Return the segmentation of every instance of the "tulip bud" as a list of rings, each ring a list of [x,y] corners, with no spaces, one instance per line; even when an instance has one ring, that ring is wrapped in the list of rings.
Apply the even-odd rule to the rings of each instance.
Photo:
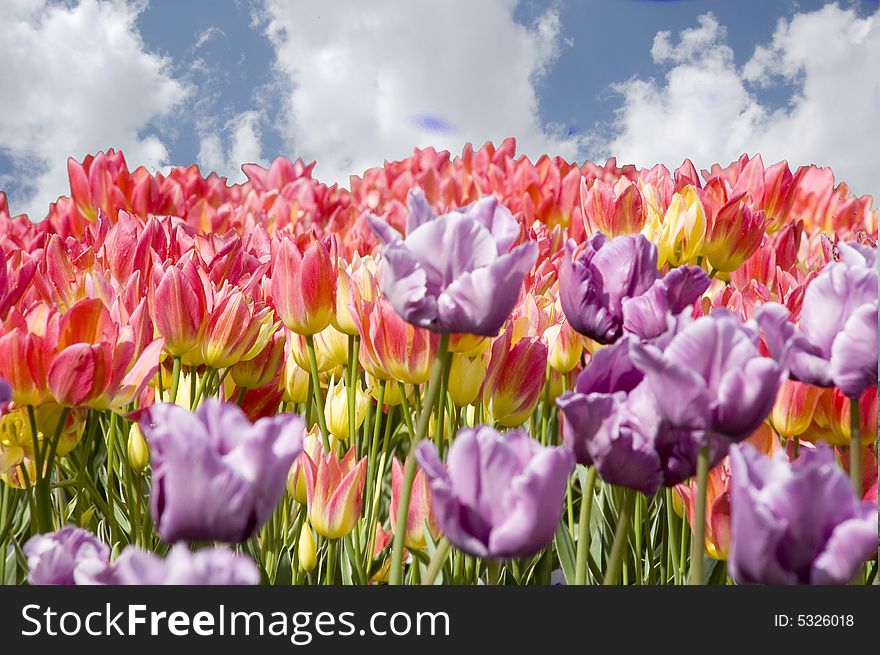
[[[301,529],[297,545],[298,563],[300,568],[305,572],[309,572],[313,570],[317,564],[317,554],[316,543],[309,520],[305,520]]]
[[[325,402],[324,412],[327,428],[333,436],[340,440],[349,440],[349,415],[347,390],[341,379],[337,384],[335,379],[331,379]],[[355,392],[355,432],[359,429],[365,419],[369,398],[358,381]]]
[[[227,283],[218,294],[218,300],[210,314],[201,346],[201,354],[205,364],[215,369],[227,368],[240,361],[246,361],[256,356],[267,344],[276,330],[272,310],[267,307],[258,309],[253,301],[248,300],[241,291],[232,287]]]
[[[544,338],[548,344],[548,362],[551,368],[560,373],[568,373],[579,364],[584,348],[582,338],[571,327],[569,323],[565,321],[551,326],[544,333]]]
[[[256,389],[265,387],[276,379],[281,369],[284,355],[285,342],[283,330],[276,330],[269,342],[256,356],[248,360],[236,362],[230,370],[232,380],[240,387],[248,389]]]
[[[765,231],[766,222],[764,211],[752,212],[743,200],[743,193],[730,199],[716,214],[711,222],[702,250],[711,265],[718,271],[727,272],[733,271],[743,265],[759,247]]]
[[[448,392],[454,403],[459,406],[465,406],[474,403],[478,397],[481,388],[486,375],[486,358],[482,356],[471,357],[462,353],[453,353],[451,359],[448,386]]]
[[[849,445],[851,436],[851,422],[850,415],[851,401],[844,393],[836,388],[825,390],[824,406],[823,407],[828,426],[833,436],[829,442],[833,445]],[[878,420],[877,406],[878,390],[876,386],[867,387],[860,398],[860,423],[862,442],[864,446],[871,444],[877,438]]]
[[[283,367],[282,374],[282,381],[284,389],[284,394],[283,398],[286,402],[299,403],[307,402],[309,399],[309,388],[310,374],[295,363],[292,358],[288,358]]]
[[[164,338],[164,350],[172,356],[182,356],[199,347],[207,311],[207,304],[202,277],[190,259],[186,259],[182,265],[170,266],[164,273],[154,293],[153,314],[156,331]]]
[[[695,260],[704,240],[707,224],[706,213],[694,187],[689,184],[679,192],[674,194],[664,214],[660,237],[657,242],[658,256],[658,267],[668,262],[673,267]]]
[[[348,362],[348,337],[331,325],[320,332],[315,337],[316,356],[329,367],[336,366],[345,366]]]
[[[405,547],[414,550],[424,550],[427,546],[426,523],[433,537],[440,533],[433,510],[433,498],[429,483],[423,470],[419,467],[413,483],[404,541]],[[400,492],[403,485],[404,474],[403,468],[397,458],[392,458],[392,497],[389,509],[389,517],[393,531],[396,527],[397,513],[400,502]]]
[[[535,337],[524,338],[511,348],[511,333],[507,329],[504,334],[496,340],[492,347],[491,356],[486,379],[483,386],[483,400],[485,408],[498,424],[505,427],[514,427],[526,421],[536,406],[545,382],[547,363],[547,348],[539,338]]]
[[[324,453],[323,448],[315,461],[315,468],[305,468],[308,500],[308,515],[312,525],[318,534],[327,538],[336,539],[343,537],[353,529],[360,517],[362,506],[362,497],[366,474],[366,457],[356,462],[356,452],[353,446],[340,461],[334,452]]]
[[[336,293],[337,267],[327,247],[322,241],[306,233],[296,238],[286,237],[272,243],[272,276],[270,288],[273,303],[282,322],[290,331],[306,336],[317,334],[329,325],[336,308]]]
[[[316,459],[321,456],[321,440],[316,426],[303,437],[303,451],[293,463],[287,477],[287,488],[288,494],[301,504],[306,505],[308,500],[306,469],[310,468],[314,471]],[[331,448],[334,444],[331,440]]]
[[[137,423],[133,423],[130,428],[127,443],[127,453],[130,465],[135,472],[142,473],[146,468],[150,460],[150,452],[149,447]]]
[[[812,422],[819,396],[820,391],[818,387],[792,380],[785,380],[779,389],[771,415],[771,421],[774,428],[779,435],[786,438],[798,437],[807,430]]]
[[[376,378],[368,373],[366,373],[367,390],[371,397],[378,403],[380,395],[380,388],[385,387],[384,393],[382,397],[383,404],[389,407],[400,405],[402,401],[402,397],[400,391],[400,385],[394,381],[384,381]],[[413,387],[410,385],[405,385],[405,391],[408,401],[412,398]]]

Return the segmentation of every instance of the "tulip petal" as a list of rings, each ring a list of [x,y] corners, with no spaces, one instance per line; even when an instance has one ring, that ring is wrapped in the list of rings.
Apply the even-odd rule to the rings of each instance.
[[[878,306],[876,302],[861,306],[848,318],[841,333],[836,336],[831,348],[831,375],[835,384],[839,388],[850,398],[859,398],[865,389],[878,383]]]

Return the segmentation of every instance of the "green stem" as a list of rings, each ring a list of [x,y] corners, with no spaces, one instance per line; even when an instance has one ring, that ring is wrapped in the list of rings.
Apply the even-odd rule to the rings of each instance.
[[[325,453],[330,453],[329,433],[327,429],[324,411],[324,403],[319,380],[317,361],[315,350],[314,339],[312,335],[305,336],[307,346],[308,356],[312,381],[312,389],[316,406],[318,422],[322,437]]]
[[[707,486],[709,466],[709,454],[711,435],[707,435],[707,442],[700,450],[697,462],[697,477],[696,504],[693,523],[693,532],[691,544],[691,555],[689,585],[703,585],[703,563],[705,544],[705,524],[707,493]]]
[[[861,453],[862,449],[861,444],[861,422],[860,399],[850,399],[850,428],[851,432],[850,445],[850,477],[857,496],[862,497]]]
[[[623,558],[628,542],[628,536],[630,527],[630,522],[633,512],[636,492],[629,489],[623,489],[624,496],[617,522],[611,553],[608,562],[603,585],[614,585],[619,584]]]
[[[356,335],[348,335],[348,373],[346,389],[347,395],[347,406],[349,422],[349,443],[353,445],[355,441],[356,405],[355,383],[356,377],[357,355]],[[381,401],[379,410],[381,411]]]
[[[447,538],[443,537],[437,545],[435,552],[430,561],[425,576],[421,582],[423,586],[433,585],[439,573],[442,569],[447,558],[448,553],[450,549],[450,544]]]
[[[587,574],[587,562],[590,549],[591,536],[590,523],[593,501],[593,492],[597,476],[595,467],[590,467],[586,476],[583,480],[581,502],[578,526],[578,535],[576,556],[575,585],[585,585]]]
[[[176,401],[179,385],[181,373],[181,357],[174,357],[173,362],[172,377],[170,393],[170,402],[175,403]]]
[[[237,405],[240,406],[242,405],[246,396],[247,390],[247,388],[241,388],[238,395],[237,400]]]
[[[667,488],[665,494],[665,500],[667,519],[667,543],[668,555],[667,559],[672,570],[674,583],[678,584],[680,582],[679,575],[678,561],[679,547],[679,536],[675,519],[672,494],[674,493],[671,488]]]
[[[110,529],[111,539],[119,532],[114,510],[114,502],[115,494],[114,490],[115,468],[115,444],[117,421],[117,413],[111,412],[109,426],[106,438],[107,458],[107,468],[106,475],[108,506],[108,514],[107,519]]]
[[[410,454],[406,461],[402,486],[393,539],[391,565],[389,577],[389,585],[400,585],[402,580],[404,541],[407,525],[412,488],[418,465],[414,453],[415,447],[427,432],[431,412],[438,398],[448,353],[449,334],[443,334],[440,338],[438,352],[432,368],[431,377],[428,384],[416,433],[411,433],[411,441]]]

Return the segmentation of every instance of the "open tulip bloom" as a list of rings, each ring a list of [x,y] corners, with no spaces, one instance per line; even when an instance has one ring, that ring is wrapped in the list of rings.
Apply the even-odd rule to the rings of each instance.
[[[72,196],[59,198],[42,221],[12,215],[0,191],[0,583],[37,585],[322,584],[871,584],[878,580],[877,485],[878,292],[877,213],[869,197],[856,197],[826,169],[770,164],[751,156],[701,172],[688,159],[676,170],[519,157],[512,139],[453,156],[429,148],[353,177],[349,189],[323,183],[303,160],[244,165],[241,185],[189,166],[153,174],[113,150],[67,161]]]

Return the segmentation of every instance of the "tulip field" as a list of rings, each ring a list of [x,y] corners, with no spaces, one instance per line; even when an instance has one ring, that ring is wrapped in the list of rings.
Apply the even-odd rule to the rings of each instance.
[[[129,167],[120,151],[68,159],[70,194],[49,206],[47,216],[12,216],[0,192],[0,581],[6,584],[533,585],[878,584],[878,212],[869,196],[857,197],[825,167],[764,163],[759,155],[700,171],[687,159],[677,170],[525,158],[509,140],[453,155],[428,148],[350,179],[350,189],[321,183],[302,160],[242,166],[248,181],[238,185],[190,165],[159,174]]]

